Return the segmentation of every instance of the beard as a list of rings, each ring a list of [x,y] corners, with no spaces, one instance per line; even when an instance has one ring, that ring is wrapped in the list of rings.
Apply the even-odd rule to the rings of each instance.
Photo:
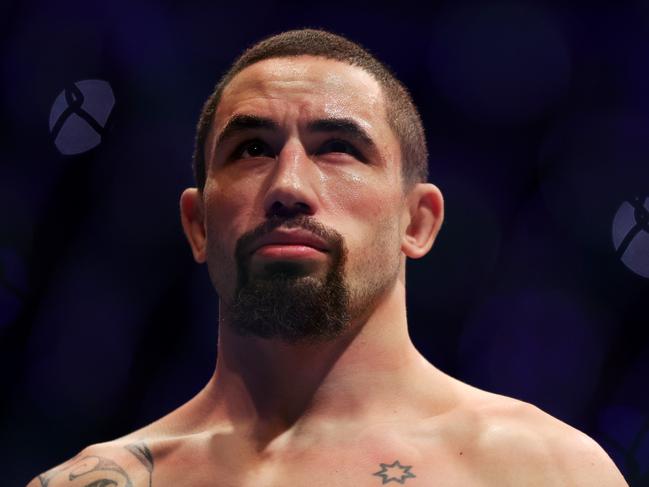
[[[290,344],[315,344],[329,341],[342,335],[349,327],[351,322],[350,305],[350,292],[344,278],[344,272],[347,254],[342,237],[325,229],[321,225],[302,215],[289,221],[272,218],[260,228],[242,237],[237,246],[236,256],[237,266],[237,285],[231,302],[225,305],[228,324],[234,332],[241,336],[252,336],[268,339],[278,339]],[[278,260],[264,265],[264,271],[253,276],[250,267],[251,256],[243,253],[242,249],[259,236],[271,231],[280,226],[287,228],[300,227],[321,237],[329,243],[328,262],[329,267],[324,278],[308,271],[309,267],[297,260]]]

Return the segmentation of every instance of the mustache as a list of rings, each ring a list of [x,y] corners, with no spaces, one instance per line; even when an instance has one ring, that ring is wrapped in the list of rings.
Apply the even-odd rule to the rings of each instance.
[[[286,229],[299,228],[312,233],[326,242],[330,248],[332,252],[339,254],[342,250],[343,238],[339,233],[326,227],[313,218],[306,215],[299,215],[293,218],[288,219],[274,215],[257,227],[241,236],[236,245],[235,253],[237,260],[241,262],[246,256],[245,249],[249,248],[252,243],[258,239],[280,227]]]

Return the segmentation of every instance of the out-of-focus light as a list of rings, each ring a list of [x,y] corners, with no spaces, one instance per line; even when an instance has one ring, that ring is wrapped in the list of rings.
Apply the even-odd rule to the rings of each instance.
[[[581,110],[562,119],[549,133],[540,150],[538,172],[541,183],[540,189],[547,208],[566,236],[586,248],[605,255],[611,253],[611,227],[614,214],[619,205],[631,195],[646,195],[649,166],[646,162],[649,157],[649,116],[625,109],[598,109]]]
[[[27,276],[26,275],[25,262],[11,247],[0,248],[0,329],[5,327],[11,325],[18,315],[22,306],[25,297]]]
[[[56,147],[63,155],[73,155],[82,153],[92,149],[100,144],[105,130],[106,124],[115,104],[115,98],[110,84],[103,80],[85,80],[79,81],[64,89],[55,100],[50,113],[49,124],[50,131]]]
[[[138,327],[146,310],[146,300],[142,294],[131,291],[116,265],[110,266],[78,251],[72,253],[76,267],[65,262],[39,307],[35,318],[27,352],[33,357],[25,371],[25,383],[28,395],[43,412],[53,418],[71,414],[84,415],[85,421],[108,417],[117,409],[119,403],[115,399],[123,394],[128,384]]]
[[[612,236],[617,255],[625,266],[636,274],[645,278],[649,278],[649,197],[645,198],[643,203],[642,198],[637,197],[623,203],[619,208],[614,217],[612,227]]]
[[[463,378],[469,383],[481,388],[527,401],[564,420],[578,418],[580,409],[586,405],[595,389],[602,360],[604,337],[598,313],[585,308],[578,298],[561,289],[524,289],[491,297],[469,316],[460,343],[459,354]]]
[[[429,70],[437,92],[466,117],[485,125],[512,125],[530,122],[538,118],[561,98],[569,87],[572,69],[569,49],[558,22],[550,11],[535,5],[517,2],[479,3],[449,7],[440,13],[433,22],[429,61]]]

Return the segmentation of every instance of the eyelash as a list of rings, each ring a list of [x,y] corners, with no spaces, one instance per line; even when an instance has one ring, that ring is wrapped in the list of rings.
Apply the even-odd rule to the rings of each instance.
[[[260,139],[251,139],[240,144],[234,151],[230,159],[237,159],[242,158],[244,152],[253,144],[260,144],[265,150],[270,146]],[[342,139],[333,138],[328,140],[322,145],[320,150],[325,147],[333,143],[341,143],[345,145],[348,151],[347,153],[360,160],[366,162],[362,154],[350,143]],[[260,156],[251,156],[254,157],[262,157]]]

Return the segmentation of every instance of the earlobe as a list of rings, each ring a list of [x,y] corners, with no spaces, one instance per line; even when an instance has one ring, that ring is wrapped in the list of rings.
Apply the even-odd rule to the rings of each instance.
[[[419,183],[413,189],[407,199],[408,205],[406,209],[409,220],[409,224],[403,236],[402,250],[408,257],[416,259],[420,258],[427,254],[431,248],[443,222],[444,210],[444,201],[440,190],[434,185],[430,183]]]
[[[194,258],[197,263],[204,263],[206,259],[205,251],[206,241],[204,218],[203,200],[198,188],[188,188],[183,191],[180,200],[180,209],[182,226],[186,237],[190,245]]]

